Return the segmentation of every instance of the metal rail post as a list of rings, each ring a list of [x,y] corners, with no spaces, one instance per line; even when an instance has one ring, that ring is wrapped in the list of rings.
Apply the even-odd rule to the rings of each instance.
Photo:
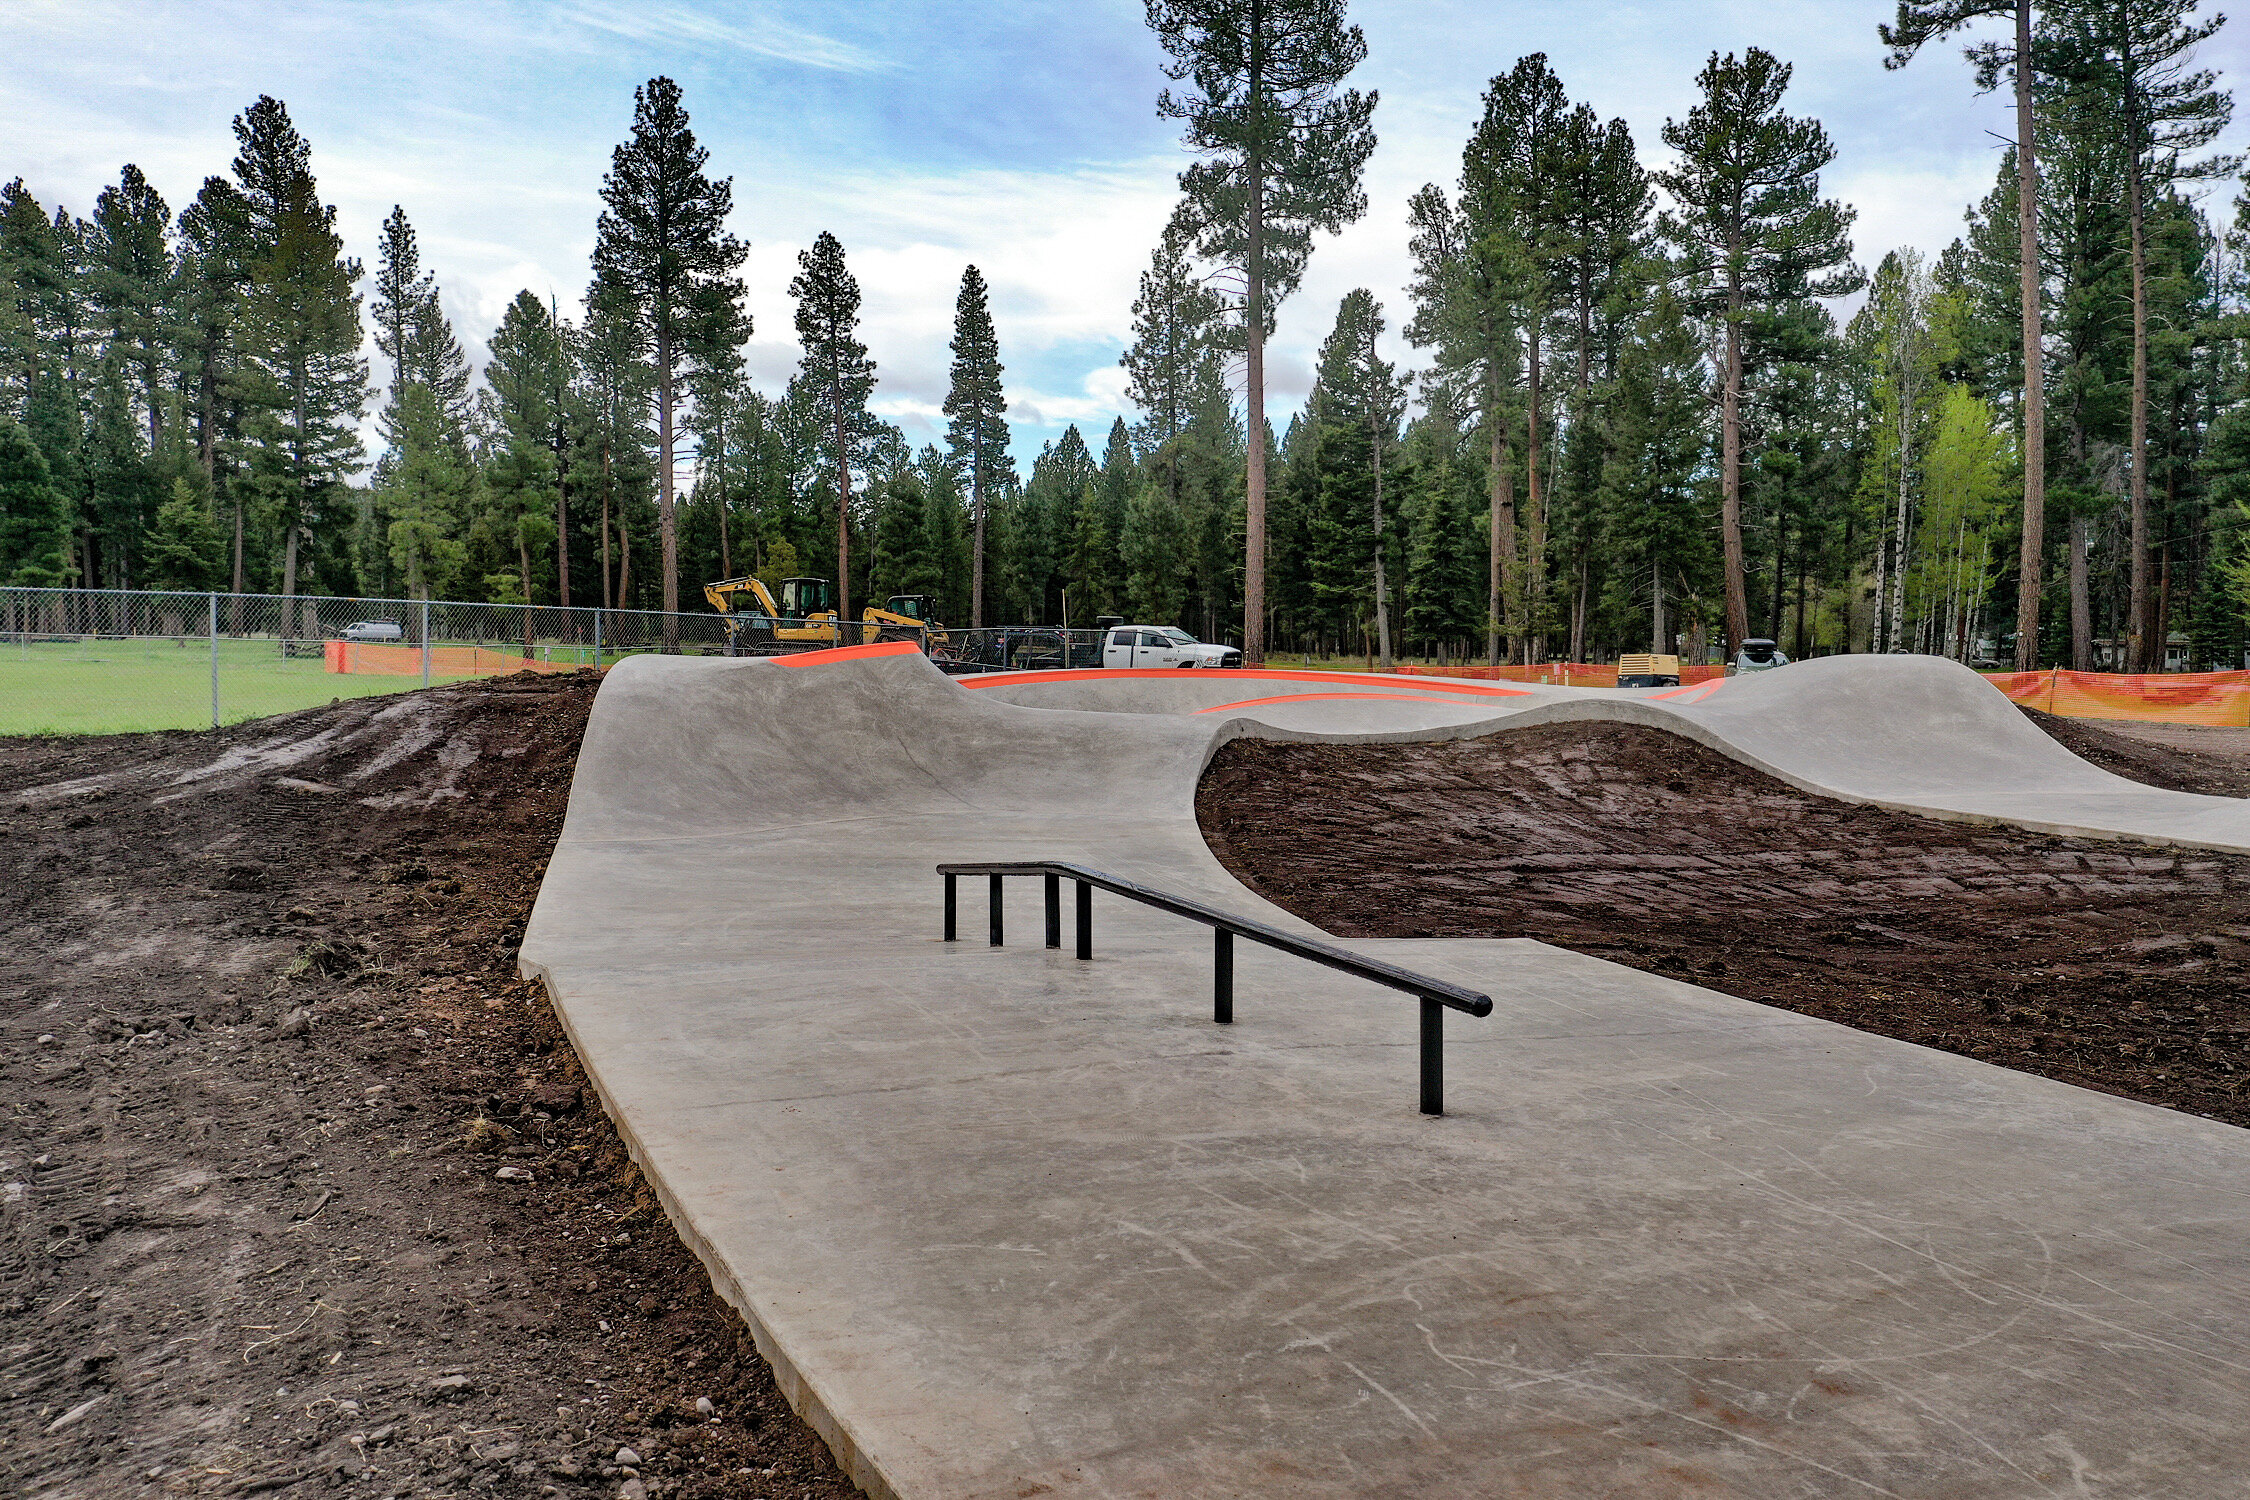
[[[944,877],[943,941],[952,942],[956,940],[956,918],[957,904],[956,877],[949,874]]]
[[[1051,949],[1059,949],[1061,945],[1060,878],[1052,873],[1044,876],[1045,946]]]
[[[208,596],[209,608],[209,630],[212,728],[220,728],[220,677],[217,596],[215,592]]]
[[[1003,946],[1003,877],[996,874],[988,877],[989,883],[989,942],[991,946]]]
[[[1442,1115],[1443,1073],[1443,1023],[1444,1007],[1441,1002],[1424,995],[1420,1002],[1420,1108],[1422,1113],[1433,1116]]]
[[[421,601],[420,614],[421,657],[421,686],[427,688],[431,683],[432,654],[429,623],[429,603],[426,599]]]
[[[1214,1021],[1221,1024],[1230,1024],[1233,1020],[1233,933],[1225,928],[1213,927]]]
[[[1075,881],[1076,950],[1075,957],[1080,960],[1090,960],[1092,956],[1092,887],[1087,881]]]

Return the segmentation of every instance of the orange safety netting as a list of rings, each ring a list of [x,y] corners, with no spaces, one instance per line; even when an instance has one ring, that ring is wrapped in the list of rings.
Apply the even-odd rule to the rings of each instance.
[[[2084,673],[2060,669],[2042,671],[1983,674],[2006,696],[2021,705],[2060,716],[2104,720],[2131,720],[2229,727],[2250,726],[2250,671],[2149,674]]]
[[[429,669],[431,676],[452,678],[491,676],[523,671],[558,673],[578,671],[578,663],[538,661],[516,653],[477,646],[432,646],[429,651]],[[326,667],[329,672],[420,677],[423,671],[423,650],[419,646],[374,644],[339,640],[325,643]]]
[[[1400,665],[1393,670],[1401,675],[1442,676],[1578,687],[1616,687],[1618,668],[1614,665],[1554,662],[1535,666],[1450,665],[1446,666]],[[1679,685],[1688,686],[1724,678],[1725,667],[1682,665]]]

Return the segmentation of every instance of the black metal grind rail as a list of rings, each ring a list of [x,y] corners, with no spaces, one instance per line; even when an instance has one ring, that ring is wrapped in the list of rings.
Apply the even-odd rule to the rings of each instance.
[[[1420,1050],[1420,1109],[1429,1116],[1442,1114],[1443,1070],[1443,1011],[1448,1007],[1479,1018],[1490,1015],[1494,1005],[1488,995],[1306,938],[1081,865],[1064,861],[942,864],[936,867],[944,880],[943,938],[949,942],[957,939],[957,879],[961,876],[988,876],[990,946],[1004,945],[1003,880],[1008,877],[1043,876],[1046,947],[1061,948],[1061,879],[1075,881],[1076,959],[1092,959],[1092,892],[1096,887],[1213,928],[1214,1022],[1225,1024],[1233,1021],[1233,938],[1237,936],[1415,996],[1421,1001]]]

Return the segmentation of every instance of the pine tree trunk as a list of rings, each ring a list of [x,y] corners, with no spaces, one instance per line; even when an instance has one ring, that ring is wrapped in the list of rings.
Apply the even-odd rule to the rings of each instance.
[[[1873,654],[1883,654],[1885,647],[1889,545],[1887,529],[1878,526],[1874,533],[1876,553],[1868,650]]]
[[[618,580],[618,609],[626,609],[631,607],[629,603],[630,571],[630,536],[623,518],[620,514],[617,525],[619,540],[620,564]]]
[[[1246,494],[1245,619],[1244,665],[1254,668],[1263,665],[1265,652],[1265,596],[1266,462],[1264,406],[1264,159],[1254,143],[1244,164],[1247,189],[1245,280],[1247,437]],[[1257,112],[1262,106],[1264,0],[1250,0],[1247,40],[1249,51],[1246,98],[1250,109]]]
[[[842,384],[840,372],[831,370],[832,413],[838,471],[838,574],[835,645],[847,644],[842,624],[850,615],[849,511],[851,500],[851,482],[847,416],[842,403]]]
[[[1524,594],[1522,659],[1528,666],[1546,658],[1543,622],[1545,585],[1546,510],[1541,480],[1541,350],[1536,316],[1527,332],[1527,442],[1526,501],[1529,533],[1524,575]]]
[[[972,433],[972,499],[973,521],[972,596],[971,628],[982,628],[985,608],[985,567],[986,521],[984,497],[984,466],[982,462],[982,414],[978,413]]]
[[[676,654],[679,648],[676,516],[674,507],[673,358],[669,329],[660,321],[658,329],[657,354],[660,480],[659,487],[659,528],[662,608],[665,612],[662,647],[667,654]]]
[[[1652,645],[1651,650],[1653,654],[1666,654],[1667,633],[1660,559],[1652,559],[1651,566],[1652,592]]]
[[[2148,355],[2145,236],[2139,102],[2128,84],[2128,203],[2132,323],[2132,366],[2129,483],[2130,529],[2130,591],[2126,671],[2149,672],[2157,644],[2150,640],[2153,602],[2149,587],[2150,552],[2146,479]]]
[[[1902,477],[1898,493],[1893,540],[1894,564],[1891,575],[1891,628],[1894,647],[1903,643],[1904,584],[1908,551],[1908,520],[1909,502],[1908,489],[1904,479],[1904,458],[1902,452],[1901,469]]]
[[[528,661],[534,656],[534,644],[531,595],[531,567],[528,545],[519,526],[517,536],[519,552],[519,568],[525,602],[523,612],[523,658]]]
[[[2024,377],[2023,426],[2024,495],[2017,618],[2016,671],[2030,671],[2036,667],[2044,550],[2044,403],[2037,200],[2038,192],[2032,95],[2031,0],[2017,0],[2015,85],[2017,122],[2021,328]]]
[[[1782,632],[1786,595],[1786,578],[1785,574],[1787,533],[1786,516],[1777,510],[1775,522],[1773,590],[1769,610],[1769,637],[1778,643]]]
[[[566,438],[558,424],[557,461],[556,539],[558,578],[558,603],[565,611],[571,607],[570,580],[568,554],[568,531]]]
[[[1740,402],[1742,378],[1740,339],[1741,294],[1730,256],[1729,285],[1722,402],[1722,540],[1724,573],[1725,651],[1728,662],[1734,661],[1748,630],[1744,547],[1741,529],[1740,490]]]
[[[2072,637],[2072,670],[2085,672],[2093,670],[2093,634],[2088,567],[2091,523],[2089,518],[2080,516],[2072,519],[2069,528],[2070,557],[2068,570]]]
[[[1375,607],[1380,670],[1388,673],[1394,666],[1385,574],[1382,454],[1380,432],[1376,431],[1372,445],[1372,458],[1374,481],[1374,556]]]

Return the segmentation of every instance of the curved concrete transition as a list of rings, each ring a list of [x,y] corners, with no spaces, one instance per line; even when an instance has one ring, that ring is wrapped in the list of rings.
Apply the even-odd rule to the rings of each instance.
[[[588,724],[569,812],[522,950],[666,1208],[854,1479],[877,1496],[2238,1496],[2250,1467],[2250,1133],[1771,1009],[1524,940],[1345,941],[1344,946],[1476,986],[1498,1002],[1491,1019],[1449,1018],[1446,1117],[1416,1113],[1414,1002],[1331,971],[1238,945],[1235,1025],[1212,1025],[1204,929],[1098,895],[1093,963],[1041,948],[1037,882],[1011,882],[1008,947],[983,943],[982,891],[965,891],[961,944],[939,942],[939,861],[1074,859],[1297,931],[1312,930],[1242,889],[1204,848],[1192,804],[1201,767],[1232,736],[1429,739],[1562,718],[1618,718],[1686,733],[1808,788],[1953,816],[2250,849],[2250,804],[2138,788],[2071,758],[1972,673],[1931,661],[1850,657],[1664,694],[1292,673],[1062,674],[948,681],[918,656],[865,649],[778,660],[634,658],[611,671]]]

